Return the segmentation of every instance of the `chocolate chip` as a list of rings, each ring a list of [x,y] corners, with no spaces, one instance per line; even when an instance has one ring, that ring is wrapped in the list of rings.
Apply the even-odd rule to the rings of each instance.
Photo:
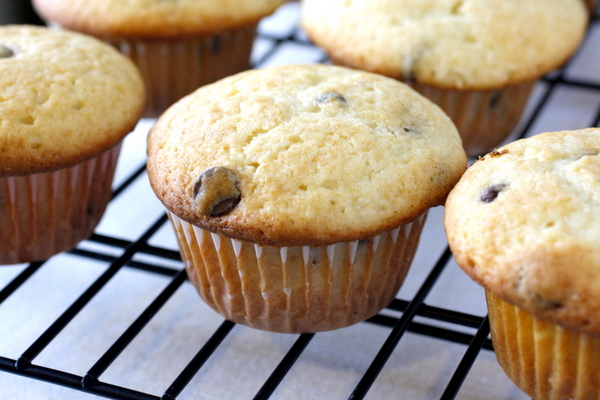
[[[402,128],[405,133],[412,135],[417,135],[421,133],[421,131],[420,129],[413,126],[407,126],[409,127],[404,127]]]
[[[328,92],[321,95],[316,98],[316,103],[323,103],[331,101],[333,99],[338,100],[343,106],[347,106],[348,104],[346,98],[339,94],[335,92]]]
[[[209,169],[202,173],[194,185],[193,195],[194,201],[201,214],[209,216],[218,216],[226,214],[230,212],[237,206],[241,199],[240,182],[235,172],[227,167],[217,166]]]
[[[0,45],[0,58],[8,58],[13,56],[14,55],[14,51],[7,47],[3,45]]]
[[[506,185],[504,184],[496,184],[488,187],[484,189],[480,197],[481,202],[489,203],[495,200],[499,193],[499,192],[503,190]]]
[[[563,306],[565,305],[558,301],[552,300],[545,298],[536,292],[533,297],[534,300],[539,308],[545,310],[554,310],[559,309],[565,307]]]
[[[414,85],[418,84],[416,75],[414,69],[415,64],[421,53],[420,50],[405,55],[402,61],[402,70],[403,80],[409,85]]]
[[[409,85],[414,85],[418,84],[418,82],[413,70],[411,69],[407,71],[406,70],[404,78],[405,82]]]

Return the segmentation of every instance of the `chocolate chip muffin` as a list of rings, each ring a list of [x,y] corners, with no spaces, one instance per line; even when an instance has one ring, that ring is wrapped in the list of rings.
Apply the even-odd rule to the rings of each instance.
[[[408,270],[429,208],[441,204],[466,167],[466,159],[456,127],[440,108],[400,82],[375,74],[327,65],[278,66],[241,73],[202,88],[173,105],[157,120],[148,137],[148,173],[153,189],[169,211],[189,276],[205,301],[230,320],[260,329],[282,332],[315,332],[345,327],[375,315],[394,298]]]
[[[516,0],[440,0],[434,1],[412,0],[304,0],[302,8],[302,25],[311,39],[328,53],[333,63],[383,74],[404,81],[443,108],[457,126],[468,155],[478,156],[491,151],[507,138],[517,125],[536,80],[564,63],[576,49],[583,38],[588,16],[581,0],[558,0],[538,1]]]
[[[128,56],[138,65],[144,78],[148,95],[144,117],[155,118],[177,100],[203,85],[249,68],[250,56],[259,20],[273,12],[285,0],[179,0],[175,1],[139,0],[33,0],[33,5],[40,16],[49,23],[95,36],[115,46]]]
[[[492,336],[498,360],[507,374],[525,393],[536,399],[596,399],[600,397],[600,388],[598,384],[600,349],[600,245],[600,127],[574,131],[550,132],[512,143],[483,157],[470,167],[448,197],[446,205],[445,224],[450,247],[458,264],[486,289]]]
[[[51,30],[40,27],[11,25],[0,27],[0,236],[0,264],[9,264],[42,260],[72,247],[91,234],[102,215],[110,196],[112,179],[122,140],[135,126],[141,115],[145,98],[143,82],[139,72],[132,62],[113,48],[93,38],[80,34]]]

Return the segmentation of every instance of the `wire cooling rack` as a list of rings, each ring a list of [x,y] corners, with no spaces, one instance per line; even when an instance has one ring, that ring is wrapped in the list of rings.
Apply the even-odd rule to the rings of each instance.
[[[105,217],[94,234],[71,251],[56,256],[45,262],[0,267],[0,399],[90,399],[98,397],[129,400],[216,399],[521,399],[528,398],[509,382],[495,361],[481,289],[462,274],[453,261],[444,238],[442,223],[443,208],[432,210],[407,282],[387,309],[369,320],[337,331],[316,334],[286,335],[259,331],[225,321],[202,303],[186,277],[164,210],[150,191],[145,173],[145,136],[153,121],[143,120],[125,142],[115,181],[113,196]],[[564,69],[553,72],[539,81],[524,117],[510,140],[547,131],[598,126],[600,115],[600,21],[597,14],[592,18],[585,43]],[[274,64],[328,62],[325,53],[309,42],[298,26],[298,3],[290,2],[261,24],[252,59],[255,68]]]

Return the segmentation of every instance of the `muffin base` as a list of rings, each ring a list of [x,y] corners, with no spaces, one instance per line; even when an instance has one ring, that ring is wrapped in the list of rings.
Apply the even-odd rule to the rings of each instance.
[[[71,167],[52,172],[0,178],[0,237],[2,241],[0,245],[0,264],[4,265],[44,260],[56,254],[74,247],[77,243],[90,235],[99,222],[110,199],[112,182],[122,142],[89,160]]]
[[[302,333],[326,331],[345,327],[362,321],[378,313],[392,301],[403,283],[417,248],[427,213],[423,214],[412,222],[369,239],[318,247],[301,246],[289,247],[264,246],[236,240],[212,233],[192,225],[169,213],[170,219],[174,228],[189,278],[205,302],[228,320],[262,330],[287,333]]]
[[[137,64],[145,82],[147,97],[143,117],[156,118],[176,101],[200,87],[236,73],[249,69],[250,65],[250,57],[257,30],[257,23],[212,35],[167,39],[152,38],[152,39],[120,37],[104,37],[103,40],[115,47]]]
[[[509,378],[527,395],[537,400],[600,400],[600,337],[585,334],[566,329],[560,326],[540,319],[505,301],[486,291],[492,339],[498,361]]]
[[[463,147],[469,157],[475,157],[482,156],[493,150],[510,136],[520,120],[532,91],[537,81],[528,81],[492,90],[462,90],[439,88],[434,86],[421,84],[408,80],[402,81],[439,106],[451,119],[456,126],[463,142]],[[332,57],[331,61],[335,65],[354,67]]]
[[[510,136],[520,120],[536,81],[529,81],[495,90],[459,90],[443,89],[416,83],[409,84],[414,89],[441,107],[456,125],[463,142],[463,146],[468,156],[473,157],[482,156],[493,150]]]
[[[584,0],[584,4],[585,2],[587,6],[590,11],[590,13],[593,13],[600,2],[597,0]]]

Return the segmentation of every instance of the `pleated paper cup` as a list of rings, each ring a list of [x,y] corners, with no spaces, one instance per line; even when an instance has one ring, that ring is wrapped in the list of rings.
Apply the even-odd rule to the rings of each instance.
[[[0,178],[0,236],[2,240],[0,246],[0,264],[4,265],[44,260],[63,251],[73,248],[77,243],[91,235],[103,215],[111,195],[111,185],[121,146],[121,142],[93,158],[74,166],[51,172]]]
[[[584,2],[587,6],[590,11],[590,12],[594,12],[599,3],[599,1],[597,0],[583,0]]]
[[[368,239],[317,247],[302,246],[288,247],[265,246],[240,241],[209,232],[184,221],[172,213],[168,213],[179,243],[181,253],[189,278],[205,302],[228,320],[262,330],[289,333],[306,333],[332,330],[352,325],[375,315],[392,301],[403,283],[417,248],[421,232],[426,219],[426,212],[410,223]]]
[[[442,108],[455,124],[463,141],[463,146],[467,154],[472,157],[481,156],[493,150],[511,135],[521,118],[536,81],[529,81],[493,90],[463,90],[445,89],[419,84],[411,84],[409,85]]]
[[[176,101],[200,87],[250,68],[250,57],[258,25],[257,23],[213,34],[166,39],[156,38],[104,37],[104,41],[114,46],[131,59],[139,68],[145,82],[147,97],[144,118],[156,118]]]
[[[536,400],[600,400],[600,337],[577,332],[540,319],[505,301],[486,291],[493,345],[499,363],[509,378],[526,394]]]
[[[482,156],[493,150],[508,138],[519,123],[537,80],[532,80],[496,89],[482,90],[466,90],[442,88],[413,82],[407,80],[403,82],[439,106],[451,119],[456,126],[463,142],[463,147],[468,156],[473,157]],[[342,61],[330,56],[333,65],[350,66]]]

